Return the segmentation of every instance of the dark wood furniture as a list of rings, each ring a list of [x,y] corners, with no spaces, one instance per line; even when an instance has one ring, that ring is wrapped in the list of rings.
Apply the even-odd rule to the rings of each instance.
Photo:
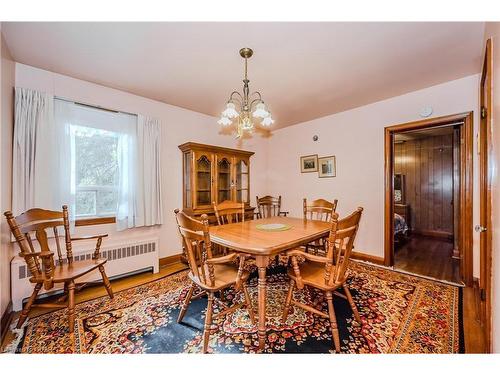
[[[361,320],[351,294],[346,284],[349,261],[363,208],[358,208],[354,213],[339,221],[337,212],[331,215],[330,230],[328,241],[328,248],[326,256],[319,256],[305,253],[298,248],[287,253],[291,258],[292,267],[287,271],[290,278],[290,287],[286,299],[282,319],[286,321],[290,305],[299,307],[330,320],[332,335],[336,352],[340,352],[340,339],[333,302],[333,294],[337,295],[348,300],[356,320],[361,325]],[[302,289],[306,286],[320,290],[324,292],[328,307],[328,314],[308,305],[293,300],[293,292],[296,285],[298,289]],[[305,262],[299,266],[297,256],[305,257]],[[345,295],[335,291],[342,288]]]
[[[202,214],[207,214],[210,224],[216,223],[216,219],[212,203],[219,204],[227,200],[244,203],[246,219],[253,219],[254,207],[250,207],[250,158],[255,153],[246,151],[190,142],[178,146],[182,152],[183,166],[183,210],[187,215],[199,219]]]
[[[257,209],[256,216],[258,218],[264,218],[276,216],[287,216],[289,212],[285,211],[281,211],[281,196],[275,197],[268,195],[260,198],[256,196]]]
[[[258,271],[258,310],[259,314],[258,333],[260,350],[264,349],[266,334],[265,312],[266,308],[266,268],[271,258],[277,255],[328,235],[331,223],[314,220],[305,220],[301,218],[278,217],[253,220],[226,225],[210,227],[210,238],[212,242],[255,258]],[[290,226],[290,230],[282,231],[266,231],[258,229],[257,224],[280,223]]]
[[[17,324],[17,328],[21,327],[25,321],[31,308],[35,305],[35,301],[42,287],[47,291],[53,289],[56,283],[63,283],[65,294],[56,303],[36,304],[36,306],[52,308],[57,307],[68,307],[69,333],[73,334],[75,323],[75,290],[80,289],[87,283],[76,283],[77,279],[95,270],[99,270],[105,287],[110,298],[113,298],[112,288],[105,271],[104,266],[107,260],[100,258],[100,247],[103,239],[108,234],[76,238],[70,236],[70,225],[67,206],[62,206],[62,212],[33,208],[16,217],[9,211],[4,213],[10,228],[20,249],[19,255],[24,258],[31,274],[30,282],[34,284],[34,290],[22,311]],[[73,262],[72,241],[96,239],[96,246],[92,259]],[[54,259],[55,254],[49,243],[47,229],[52,229],[57,253],[57,264]],[[64,227],[65,239],[65,256],[63,253],[58,232],[58,227]]]
[[[326,200],[321,198],[313,200],[310,204],[307,203],[307,199],[305,197],[303,200],[303,215],[304,219],[317,220],[328,222],[330,221],[332,214],[336,211],[338,200],[336,199],[332,202]],[[309,244],[305,245],[305,251],[312,253],[317,255],[319,253],[326,254],[326,243],[325,238],[320,238]]]
[[[211,241],[207,214],[202,214],[202,221],[195,220],[176,209],[175,214],[178,227],[183,239],[190,270],[189,274],[192,284],[184,301],[177,320],[180,324],[191,300],[205,294],[208,296],[208,302],[205,319],[203,339],[203,353],[207,353],[212,320],[217,317],[225,315],[234,311],[243,306],[247,307],[252,323],[255,323],[254,315],[249,293],[245,283],[249,276],[248,272],[244,270],[245,255],[234,253],[220,257],[213,257],[211,249]],[[242,288],[246,302],[228,307],[223,300],[223,292],[231,286],[237,290]],[[214,300],[223,308],[219,313],[213,315]],[[202,293],[193,296],[196,287],[202,289]],[[239,259],[239,268],[235,267],[233,262]],[[220,299],[215,300],[215,292],[219,292]]]

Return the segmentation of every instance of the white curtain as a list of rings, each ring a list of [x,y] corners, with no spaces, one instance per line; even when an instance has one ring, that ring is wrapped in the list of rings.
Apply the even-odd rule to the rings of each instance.
[[[13,160],[13,211],[16,216],[30,208],[37,207],[60,210],[63,204],[69,205],[70,220],[74,223],[76,207],[75,146],[73,133],[78,126],[92,127],[113,132],[119,135],[117,155],[119,168],[119,196],[116,217],[118,230],[129,228],[154,225],[163,223],[162,212],[161,162],[160,156],[161,128],[158,120],[141,115],[137,116],[100,110],[53,98],[53,96],[30,89],[16,88]]]
[[[156,119],[138,114],[136,132],[136,137],[129,136],[119,140],[119,159],[120,181],[119,186],[120,190],[117,217],[117,230],[135,227],[163,224],[162,209],[161,164],[160,152],[161,134],[161,123]]]
[[[38,207],[61,210],[60,202],[55,197],[51,181],[54,177],[55,170],[50,166],[55,156],[53,146],[53,125],[54,121],[53,96],[34,90],[16,87],[15,92],[15,120],[13,142],[13,190],[12,205],[14,214],[17,215],[33,207]]]

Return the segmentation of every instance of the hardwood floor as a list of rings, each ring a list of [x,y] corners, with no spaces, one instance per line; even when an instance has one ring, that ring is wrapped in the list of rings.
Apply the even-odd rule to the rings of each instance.
[[[479,307],[477,291],[473,288],[467,287],[463,289],[463,317],[465,349],[465,353],[487,353],[487,349],[485,341],[484,328],[481,324],[479,317]]]
[[[464,288],[463,311],[464,325],[465,347],[466,353],[485,353],[485,349],[483,331],[478,318],[476,307],[476,296],[473,288]],[[168,266],[162,267],[158,274],[145,273],[124,278],[119,280],[111,281],[113,289],[116,292],[123,290],[161,278],[187,268],[183,263],[177,263]],[[77,294],[76,303],[86,301],[106,295],[106,290],[102,287],[98,286],[84,289]],[[8,331],[2,343],[2,348],[13,340],[13,334]],[[35,316],[48,311],[48,309],[33,309],[29,316]],[[20,313],[15,313],[12,318],[12,321],[16,321]]]
[[[394,265],[395,269],[433,278],[439,280],[443,280],[459,284],[461,283],[459,265],[459,259],[452,259],[453,246],[453,242],[448,240],[429,236],[411,235],[408,241],[395,250]]]

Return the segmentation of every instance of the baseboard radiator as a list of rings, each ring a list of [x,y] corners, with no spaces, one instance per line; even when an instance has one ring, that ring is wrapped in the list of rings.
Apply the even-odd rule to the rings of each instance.
[[[159,270],[159,260],[158,251],[159,249],[158,238],[135,241],[133,243],[115,244],[108,246],[103,246],[100,252],[102,257],[108,260],[105,266],[106,272],[109,278],[115,278],[142,271],[151,270],[156,274]],[[23,301],[29,297],[32,293],[34,284],[30,283],[29,279],[31,275],[24,260],[17,255],[11,262],[11,288],[13,311],[18,311],[22,309]],[[73,249],[74,262],[91,259],[94,249],[90,248],[87,249]],[[78,279],[77,282],[101,281],[101,277],[100,273],[96,270]],[[48,292],[42,288],[39,295],[46,296],[58,293],[63,289],[63,284],[56,284],[56,286]]]

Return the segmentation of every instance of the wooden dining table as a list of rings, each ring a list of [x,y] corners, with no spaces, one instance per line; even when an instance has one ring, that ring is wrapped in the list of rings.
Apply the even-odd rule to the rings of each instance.
[[[301,246],[328,235],[331,225],[327,222],[289,217],[271,217],[262,219],[211,227],[210,232],[211,242],[215,243],[241,253],[250,255],[255,258],[258,274],[258,334],[260,351],[264,350],[266,337],[266,269],[272,257],[291,249]],[[290,228],[285,230],[271,231],[257,228],[262,224],[283,224]]]

